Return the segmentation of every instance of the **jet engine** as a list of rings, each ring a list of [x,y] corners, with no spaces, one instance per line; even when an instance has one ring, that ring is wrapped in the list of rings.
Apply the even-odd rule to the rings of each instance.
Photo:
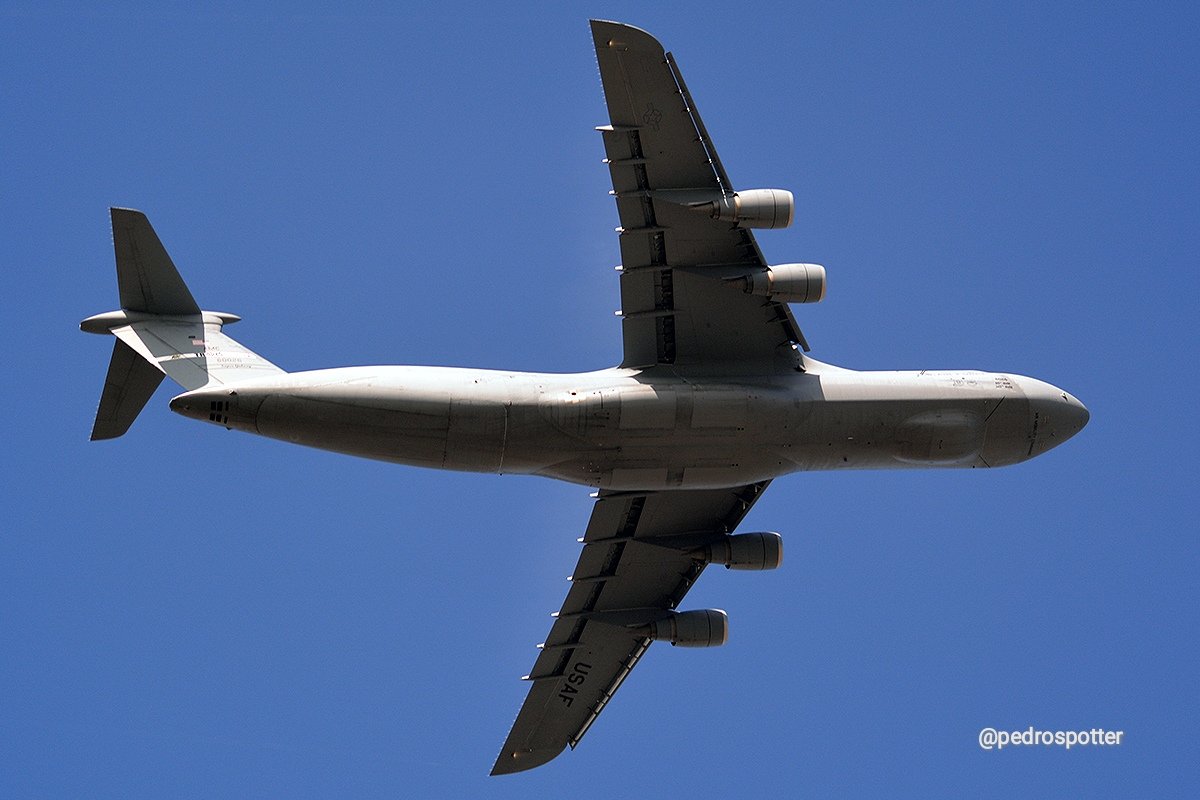
[[[720,221],[730,222],[741,228],[757,228],[772,229],[788,227],[792,223],[794,212],[794,198],[790,191],[779,189],[751,189],[729,194],[725,194],[719,191],[683,189],[654,191],[647,193],[655,199],[673,203]]]
[[[796,263],[776,265],[744,276],[730,279],[734,282],[741,282],[743,291],[748,294],[770,297],[781,302],[794,303],[814,303],[823,300],[826,290],[826,272],[824,267],[817,264]]]
[[[792,223],[794,212],[794,199],[791,192],[779,189],[752,189],[735,193],[732,197],[724,197],[718,202],[712,204],[710,214],[714,219],[731,222],[742,228],[758,228],[769,229],[786,228]]]
[[[725,536],[702,549],[706,562],[724,565],[727,569],[750,570],[768,570],[777,568],[781,563],[783,555],[782,538],[777,532],[753,532]]]
[[[722,609],[705,609],[682,612],[670,612],[669,616],[652,622],[640,632],[656,641],[670,641],[672,645],[688,647],[707,647],[724,645],[728,637],[728,617]]]

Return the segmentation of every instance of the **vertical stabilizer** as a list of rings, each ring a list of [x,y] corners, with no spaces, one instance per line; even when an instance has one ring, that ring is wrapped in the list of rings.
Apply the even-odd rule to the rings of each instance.
[[[131,209],[111,208],[112,231],[121,308],[125,310],[167,315],[199,314],[201,310],[187,287],[144,213]]]

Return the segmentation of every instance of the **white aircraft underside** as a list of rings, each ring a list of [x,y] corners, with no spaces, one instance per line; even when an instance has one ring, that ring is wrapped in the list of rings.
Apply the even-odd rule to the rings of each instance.
[[[544,763],[580,740],[652,641],[703,647],[725,643],[728,622],[722,610],[678,612],[676,607],[708,563],[743,569],[774,569],[783,557],[779,534],[733,531],[773,478],[805,470],[996,467],[1028,460],[1063,442],[1085,427],[1089,412],[1074,396],[1032,377],[974,371],[858,372],[812,360],[788,304],[820,301],[825,291],[825,268],[810,264],[768,265],[749,229],[789,225],[793,208],[791,193],[775,189],[734,191],[673,58],[645,31],[614,22],[591,22],[611,123],[600,127],[620,219],[620,278],[624,359],[619,367],[574,375],[386,365],[287,373],[223,333],[235,315],[200,310],[142,212],[111,209],[121,308],[83,321],[82,330],[117,336],[92,439],[115,438],[127,430],[165,375],[187,390],[170,401],[172,411],[213,424],[311,447],[414,466],[496,473],[534,474],[600,488],[568,594],[528,678],[533,684],[492,772],[515,773]]]

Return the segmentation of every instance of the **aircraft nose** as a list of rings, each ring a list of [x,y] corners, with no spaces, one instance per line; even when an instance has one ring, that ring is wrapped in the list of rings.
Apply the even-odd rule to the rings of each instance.
[[[1083,429],[1090,419],[1090,413],[1083,403],[1062,389],[1035,379],[1026,379],[1022,387],[1030,404],[1032,445],[1031,456],[1044,452],[1063,443]]]
[[[1068,395],[1071,405],[1069,420],[1074,427],[1074,432],[1076,433],[1084,428],[1090,420],[1090,412],[1082,402],[1072,396]]]

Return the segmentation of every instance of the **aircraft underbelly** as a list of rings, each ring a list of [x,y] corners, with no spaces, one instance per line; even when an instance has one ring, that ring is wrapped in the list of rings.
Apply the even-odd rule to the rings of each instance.
[[[494,400],[476,400],[468,398],[454,398],[450,405],[450,419],[445,446],[443,466],[448,469],[497,473],[502,471],[508,422],[508,405]]]
[[[358,399],[339,399],[332,397],[315,397],[280,393],[269,395],[258,409],[257,432],[269,437],[322,449],[419,466],[440,468],[445,465],[450,426],[450,402],[448,397],[426,397],[375,404]]]
[[[416,466],[494,473],[537,474],[581,484],[621,490],[700,489],[745,485],[797,471],[929,467],[982,467],[1013,463],[1028,456],[1029,403],[1018,393],[984,391],[982,376],[966,387],[950,385],[951,377],[896,375],[802,378],[785,383],[759,385],[691,384],[681,381],[598,380],[589,385],[583,376],[537,376],[536,383],[514,376],[501,377],[475,372],[406,370],[403,386],[373,377],[293,387],[275,386],[252,398],[245,388],[222,424],[313,447]]]
[[[1006,436],[989,437],[988,415],[996,406],[995,399],[887,399],[867,401],[824,401],[796,406],[749,403],[744,426],[709,426],[696,425],[629,428],[620,427],[589,443],[591,447],[576,454],[564,452],[562,459],[535,472],[560,479],[617,490],[717,488],[760,481],[797,471],[852,469],[898,469],[920,467],[971,468],[1013,463],[1015,450],[1007,430],[1023,430],[1024,411],[1018,398],[1009,402],[1013,425],[999,430]]]

